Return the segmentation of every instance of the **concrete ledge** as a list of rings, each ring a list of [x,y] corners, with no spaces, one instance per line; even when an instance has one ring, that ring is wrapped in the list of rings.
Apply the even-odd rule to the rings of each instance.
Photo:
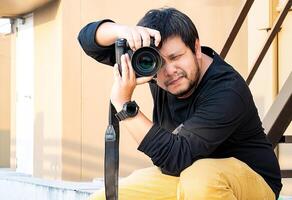
[[[33,177],[21,173],[13,172],[15,171],[0,169],[0,199],[7,200],[60,200],[76,200],[80,200],[87,199],[91,193],[103,187],[103,180],[99,179],[93,182],[79,182],[47,180]]]
[[[19,173],[9,169],[0,169],[0,199],[3,200],[67,200],[84,200],[88,198],[90,194],[104,186],[104,182],[103,179],[96,179],[92,182],[73,182],[69,181],[47,180],[33,177],[25,174]],[[292,200],[292,196],[285,196],[284,194],[280,196],[279,200]]]

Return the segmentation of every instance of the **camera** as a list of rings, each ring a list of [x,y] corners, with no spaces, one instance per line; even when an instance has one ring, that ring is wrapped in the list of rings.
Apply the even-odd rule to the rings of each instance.
[[[121,72],[121,56],[126,53],[128,53],[129,57],[130,57],[131,63],[137,77],[151,76],[155,75],[160,68],[162,64],[162,59],[157,49],[154,44],[154,40],[155,39],[151,38],[151,42],[149,47],[142,47],[137,50],[133,52],[129,46],[126,39],[122,38],[116,40],[115,45],[115,53],[116,63],[118,63],[120,74]]]

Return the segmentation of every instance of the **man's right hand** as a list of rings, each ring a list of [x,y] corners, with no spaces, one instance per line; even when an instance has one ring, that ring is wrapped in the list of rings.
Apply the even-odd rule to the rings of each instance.
[[[150,37],[154,37],[155,45],[156,46],[158,46],[161,40],[161,36],[159,31],[152,29],[140,26],[129,26],[118,24],[111,22],[106,22],[102,24],[101,24],[97,31],[96,32],[96,41],[99,45],[104,46],[108,46],[112,44],[119,38],[125,38],[128,42],[130,48],[134,51],[138,49],[143,46],[150,46]]]

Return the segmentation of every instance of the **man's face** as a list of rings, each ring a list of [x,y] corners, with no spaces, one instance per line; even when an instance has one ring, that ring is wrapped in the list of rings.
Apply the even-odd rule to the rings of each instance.
[[[190,48],[186,46],[180,37],[176,36],[167,39],[163,44],[160,50],[160,53],[164,61],[163,65],[157,74],[157,84],[163,89],[180,98],[184,98],[192,94],[196,87],[200,76],[199,63],[196,55],[192,52]]]

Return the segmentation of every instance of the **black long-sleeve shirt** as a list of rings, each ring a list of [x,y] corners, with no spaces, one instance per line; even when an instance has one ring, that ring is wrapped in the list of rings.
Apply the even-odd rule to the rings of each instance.
[[[250,91],[243,78],[213,50],[207,47],[202,47],[202,52],[214,59],[209,67],[195,91],[191,96],[185,99],[180,99],[162,89],[154,83],[149,83],[154,105],[153,116],[153,125],[139,146],[138,149],[150,157],[155,165],[161,168],[163,173],[171,175],[178,176],[180,172],[197,160],[203,158],[223,158],[234,157],[246,163],[255,171],[262,176],[274,192],[277,198],[282,187],[280,171],[278,162],[271,145],[267,140],[255,105]],[[113,66],[115,62],[115,54],[114,45],[106,47],[99,46],[95,41],[95,33],[99,25],[106,20],[90,23],[81,30],[79,34],[78,39],[84,51],[90,56],[99,62]]]

